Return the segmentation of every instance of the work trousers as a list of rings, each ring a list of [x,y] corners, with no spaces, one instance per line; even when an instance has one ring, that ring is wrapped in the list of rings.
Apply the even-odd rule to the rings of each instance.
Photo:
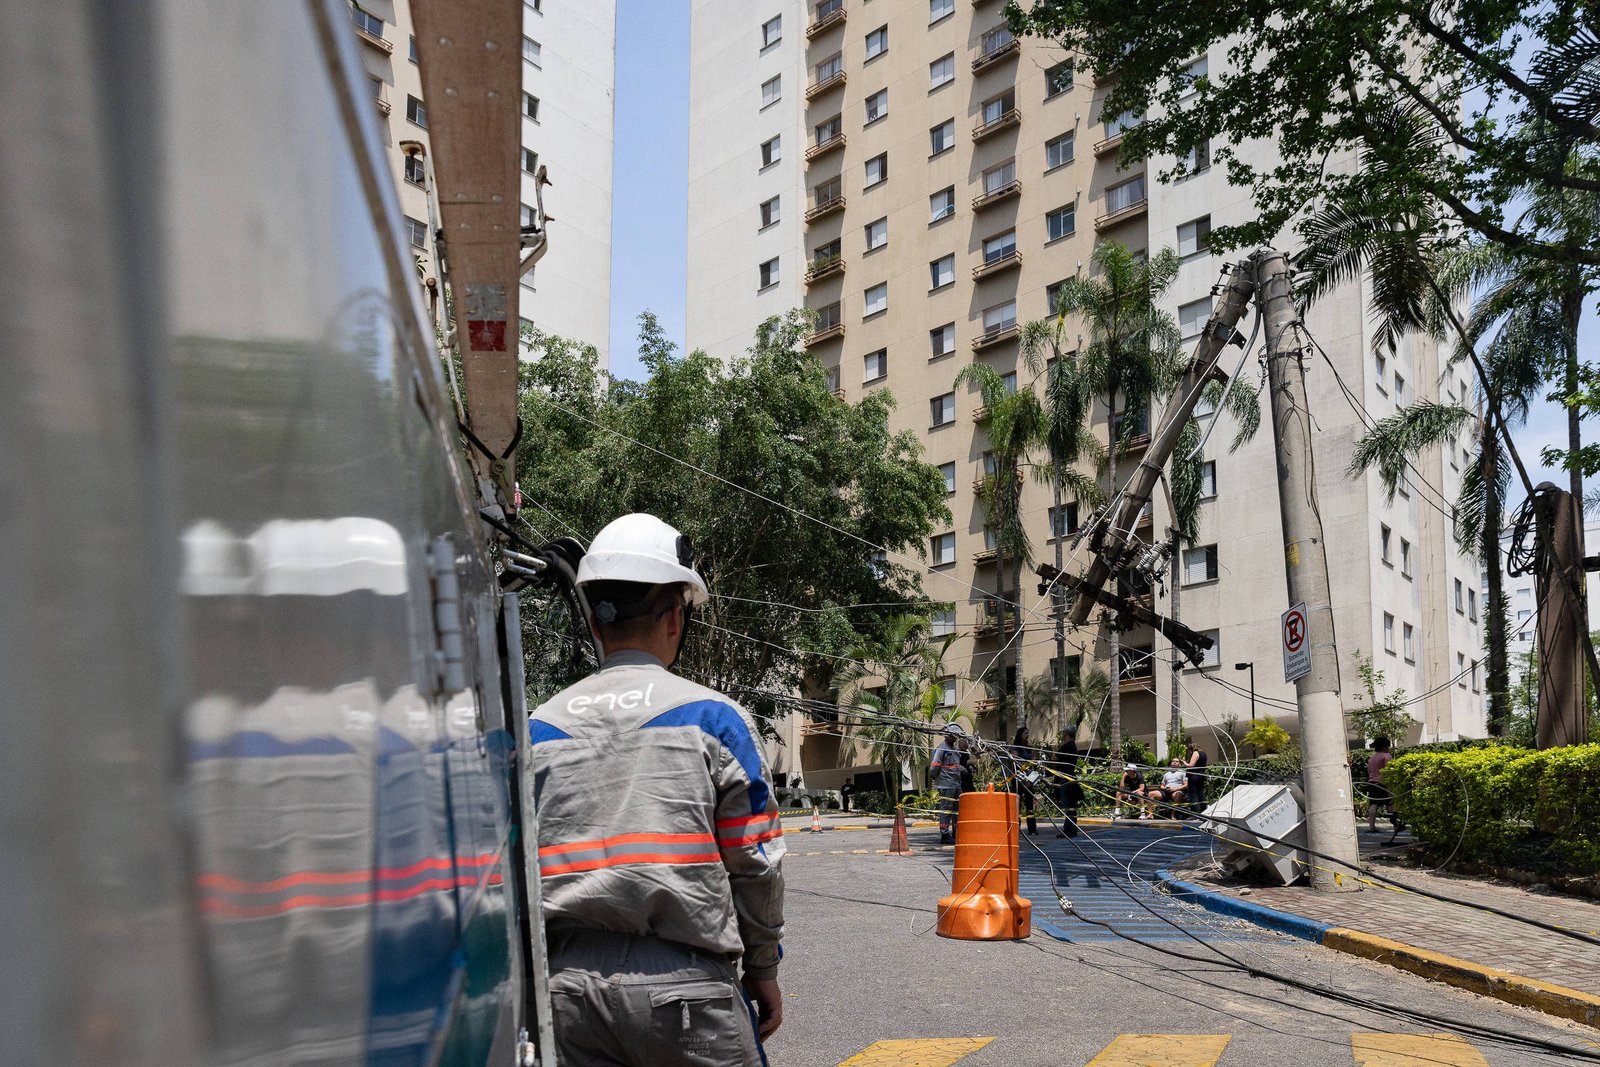
[[[951,787],[941,786],[937,788],[940,796],[938,807],[939,815],[939,827],[941,834],[952,833],[956,823],[961,791],[960,787]]]
[[[567,1067],[763,1067],[752,1016],[732,963],[674,942],[646,936],[585,930],[552,932],[550,948],[552,1011],[559,1062]]]

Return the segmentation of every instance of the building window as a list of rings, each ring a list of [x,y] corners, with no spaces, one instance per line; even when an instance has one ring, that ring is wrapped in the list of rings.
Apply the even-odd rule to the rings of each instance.
[[[1455,609],[1458,614],[1465,614],[1465,591],[1463,582],[1458,578],[1454,580],[1454,595]]]
[[[421,100],[413,96],[407,95],[407,119],[421,128],[427,129],[426,111]]]
[[[1406,622],[1402,627],[1403,649],[1403,655],[1405,660],[1410,663],[1416,663],[1415,632],[1413,625]]]
[[[1468,616],[1470,621],[1477,621],[1477,594],[1475,589],[1469,588],[1467,593]]]
[[[1048,511],[1052,538],[1066,537],[1077,533],[1081,526],[1079,503],[1075,501],[1061,505],[1060,509],[1052,507]]]
[[[1183,581],[1186,586],[1218,580],[1218,548],[1213,544],[1184,550],[1182,559],[1183,565]]]
[[[842,53],[837,52],[814,65],[815,77],[815,84],[820,84],[837,75],[842,71]]]
[[[1069,236],[1075,232],[1075,205],[1067,205],[1047,214],[1046,218],[1047,226],[1047,241],[1054,241]]]
[[[1106,191],[1106,210],[1108,214],[1113,214],[1133,207],[1143,202],[1146,198],[1144,175],[1140,175],[1132,179],[1110,187]]]
[[[1471,686],[1472,692],[1476,693],[1480,692],[1480,683],[1478,670],[1481,661],[1473,660],[1471,667]]]
[[[383,38],[385,25],[382,19],[356,5],[352,4],[351,9],[352,20],[357,28],[375,37]]]
[[[1182,340],[1187,341],[1199,336],[1204,332],[1205,325],[1212,312],[1212,298],[1208,296],[1200,300],[1181,305],[1178,309],[1178,320]]]
[[[888,306],[888,287],[887,282],[883,282],[864,290],[864,313],[863,318],[869,318],[886,311]]]
[[[1015,108],[1015,95],[1013,90],[1008,89],[1004,92],[983,102],[982,107],[982,121],[985,125],[998,121]]]
[[[953,495],[956,490],[956,463],[948,462],[940,465],[939,469],[944,480],[946,495]]]
[[[426,223],[406,215],[404,219],[411,247],[418,249],[426,249],[427,245],[428,229]]]
[[[1390,613],[1384,613],[1382,622],[1384,650],[1392,655],[1395,651],[1394,629],[1395,619]]]
[[[525,7],[536,14],[542,14],[542,0],[525,0]]]
[[[1058,304],[1063,288],[1066,283],[1062,280],[1046,286],[1046,297],[1047,305],[1046,314],[1054,316],[1062,314]]]
[[[1142,116],[1134,112],[1126,111],[1112,116],[1102,116],[1106,139],[1118,137],[1130,129],[1142,123]]]
[[[951,354],[955,349],[955,324],[952,322],[930,330],[930,338],[931,350],[930,359],[934,359]]]
[[[533,227],[535,223],[535,211],[534,207],[523,202],[520,206],[520,212],[521,226],[525,229]]]
[[[983,240],[983,254],[985,263],[993,263],[1016,254],[1016,235],[1014,229]]]
[[[954,187],[950,186],[930,196],[930,224],[951,216],[955,214],[955,198]]]
[[[524,148],[521,150],[522,166],[523,171],[530,174],[537,174],[539,154],[530,149]]]
[[[1072,60],[1067,60],[1048,68],[1045,73],[1046,100],[1056,97],[1068,91],[1072,88],[1074,80],[1074,70]]]
[[[956,683],[954,678],[944,678],[939,683],[939,703],[942,708],[953,708],[957,707],[956,690]]]
[[[1458,684],[1462,689],[1466,689],[1468,685],[1468,671],[1465,656],[1461,653],[1457,653],[1456,659],[1457,663],[1457,674]]]
[[[409,61],[415,64],[419,62],[417,43],[417,39],[414,35],[410,35],[408,43],[408,55]]]
[[[763,109],[781,100],[781,74],[764,82],[761,86],[761,105]]]
[[[932,62],[929,67],[930,77],[930,92],[954,81],[955,75],[955,67],[954,52]]]
[[[1217,498],[1216,461],[1203,461],[1200,468],[1200,496],[1202,500],[1211,500]]]
[[[883,153],[865,162],[865,188],[871,189],[887,180],[887,154]]]
[[[1180,225],[1177,230],[1178,250],[1179,257],[1189,257],[1206,253],[1209,249],[1209,235],[1212,221],[1208,215]]]
[[[949,392],[934,398],[930,401],[932,426],[938,427],[950,424],[955,421],[955,393]]]
[[[814,205],[819,206],[826,204],[839,198],[842,194],[842,177],[836,176],[818,184],[814,188]]]
[[[869,126],[887,117],[888,111],[888,91],[885,87],[867,97],[865,103],[865,126]]]
[[[955,270],[955,257],[952,253],[930,263],[930,291],[939,289],[954,282]]]
[[[1210,647],[1204,649],[1199,664],[1188,669],[1204,670],[1217,667],[1221,664],[1220,643],[1220,632],[1217,628],[1200,631],[1202,635],[1211,639]]]
[[[1051,664],[1051,680],[1052,686],[1058,686],[1064,689],[1071,689],[1077,685],[1081,674],[1081,655],[1071,655],[1064,657],[1052,657]]]
[[[761,144],[760,151],[762,167],[770,166],[781,159],[781,136],[776,136]]]
[[[888,26],[884,25],[868,33],[865,38],[865,62],[873,59],[887,51],[889,39]]]
[[[864,228],[866,252],[871,252],[886,246],[888,242],[888,218],[884,217],[869,223]]]
[[[1404,406],[1406,385],[1405,379],[1396,371],[1393,380],[1393,389],[1394,399],[1397,406]]]
[[[1380,524],[1380,559],[1384,564],[1392,566],[1391,552],[1392,531],[1386,524]]]
[[[1046,144],[1046,150],[1047,172],[1072,162],[1074,157],[1075,135],[1069,132],[1049,140]]]
[[[1400,542],[1400,565],[1402,575],[1408,578],[1412,577],[1412,544],[1407,540],[1402,538]]]
[[[425,165],[420,155],[407,155],[404,160],[404,177],[407,182],[420,186],[425,185]]]
[[[871,383],[885,378],[887,374],[887,349],[881,349],[864,355],[864,383]]]
[[[1016,303],[1014,299],[1003,303],[986,308],[982,314],[982,318],[985,334],[992,333],[1012,327],[1016,325]]]
[[[955,144],[955,124],[953,119],[949,119],[930,129],[930,157],[939,155],[953,148]]]
[[[954,634],[956,630],[956,613],[954,608],[944,608],[930,614],[930,635],[936,637],[942,637]]]
[[[1186,98],[1197,93],[1199,80],[1205,78],[1208,72],[1208,62],[1206,57],[1200,57],[1189,64],[1177,77],[1180,98]]]
[[[836,238],[831,241],[815,247],[813,251],[811,263],[813,269],[826,265],[840,257],[842,248],[842,238]]]
[[[779,259],[775,257],[759,265],[759,289],[765,289],[778,283],[779,279]]]
[[[1403,470],[1396,484],[1396,491],[1398,495],[1409,500],[1411,494],[1409,487],[1409,473]]]
[[[539,98],[527,92],[522,92],[523,115],[535,122],[539,122],[539,114],[540,102]]]
[[[932,565],[936,567],[950,564],[955,562],[956,554],[956,538],[954,532],[935,535],[931,538],[932,558]]]
[[[992,167],[982,173],[982,183],[985,195],[993,194],[1005,188],[1016,180],[1016,167],[1014,157]]]
[[[529,37],[523,36],[523,59],[536,68],[540,68],[542,64],[542,48],[539,42]]]
[[[1191,414],[1196,420],[1210,417],[1216,413],[1217,408],[1215,399],[1207,392],[1203,392],[1197,399]]]
[[[1195,175],[1203,173],[1209,170],[1211,163],[1211,156],[1208,139],[1200,142],[1184,154],[1183,159],[1186,175]]]
[[[763,23],[761,28],[762,42],[761,47],[764,49],[780,41],[782,36],[782,18],[780,14]]]
[[[1374,368],[1376,384],[1380,393],[1386,393],[1386,381],[1387,361],[1385,355],[1374,353]]]
[[[929,20],[930,25],[934,24],[953,14],[955,9],[955,0],[929,0],[930,13]]]
[[[837,114],[814,126],[814,143],[820,146],[842,135],[842,115]]]
[[[760,213],[761,227],[765,228],[780,221],[780,198],[776,196],[760,204]]]
[[[841,376],[839,367],[835,366],[826,368],[826,376],[827,386],[830,391],[836,394],[841,393]]]

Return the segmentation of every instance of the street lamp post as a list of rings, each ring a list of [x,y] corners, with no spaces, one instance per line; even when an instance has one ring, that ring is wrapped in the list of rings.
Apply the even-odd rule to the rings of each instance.
[[[1250,702],[1250,708],[1252,727],[1256,719],[1256,696],[1254,672],[1254,661],[1237,663],[1233,666],[1236,671],[1248,670],[1249,674]],[[1254,758],[1254,751],[1251,758]]]

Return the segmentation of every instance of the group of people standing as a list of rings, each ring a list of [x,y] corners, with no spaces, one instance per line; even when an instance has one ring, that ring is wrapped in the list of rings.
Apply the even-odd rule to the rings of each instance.
[[[1038,834],[1036,807],[1038,796],[1050,790],[1063,815],[1057,837],[1077,836],[1077,811],[1086,798],[1078,777],[1081,754],[1072,735],[1063,733],[1055,750],[1042,751],[1034,746],[1027,726],[1019,727],[1008,749],[1003,750],[1002,763],[1006,773],[1003,788],[1018,793],[1019,813],[1030,835]],[[946,726],[941,743],[936,748],[930,762],[930,773],[939,797],[940,844],[953,844],[960,793],[974,790],[969,739],[960,724],[953,721]]]

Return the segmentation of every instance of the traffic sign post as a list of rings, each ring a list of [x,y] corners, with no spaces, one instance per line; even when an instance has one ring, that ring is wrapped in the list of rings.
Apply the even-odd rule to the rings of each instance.
[[[1281,621],[1281,633],[1285,682],[1291,683],[1310,673],[1312,666],[1306,605],[1301,601],[1282,614]]]

